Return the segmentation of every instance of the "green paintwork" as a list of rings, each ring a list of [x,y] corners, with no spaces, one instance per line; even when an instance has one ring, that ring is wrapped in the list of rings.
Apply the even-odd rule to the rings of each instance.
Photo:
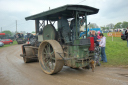
[[[85,60],[89,58],[89,50],[88,49],[90,45],[86,45],[82,46],[68,46],[67,50],[68,54],[69,55],[65,55],[65,58],[71,58],[65,62],[66,65],[74,68],[84,67],[88,65],[90,63],[86,61]]]
[[[43,28],[43,40],[55,40],[56,38],[56,31],[53,25],[49,24],[47,25]]]
[[[38,42],[42,42],[43,40],[43,35],[38,35]]]

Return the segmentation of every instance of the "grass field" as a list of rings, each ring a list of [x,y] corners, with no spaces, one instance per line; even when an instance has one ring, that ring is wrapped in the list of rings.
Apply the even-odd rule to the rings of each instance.
[[[106,54],[108,62],[106,63],[102,63],[102,65],[107,66],[128,66],[128,52],[127,41],[125,40],[123,40],[119,37],[113,37],[113,41],[112,42],[112,37],[108,37],[106,32],[105,34],[104,32],[104,34],[106,38]]]
[[[13,44],[6,44],[2,47],[0,47],[1,48],[2,48],[10,46],[17,44],[17,41],[13,41]]]

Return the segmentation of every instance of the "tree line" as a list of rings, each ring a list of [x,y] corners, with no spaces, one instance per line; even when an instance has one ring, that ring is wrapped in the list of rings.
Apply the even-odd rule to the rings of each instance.
[[[125,28],[125,30],[128,26],[128,22],[124,21],[123,22],[119,22],[114,25],[113,23],[113,26],[107,27],[109,26],[103,26],[101,27],[103,31],[104,30],[114,29],[112,30],[116,29]]]

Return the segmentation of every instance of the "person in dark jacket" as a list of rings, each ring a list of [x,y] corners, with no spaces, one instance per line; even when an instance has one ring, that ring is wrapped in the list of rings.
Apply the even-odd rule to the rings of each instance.
[[[96,34],[95,31],[92,31],[92,35],[90,36],[94,37],[94,43],[97,45],[95,46],[99,46],[99,42],[97,41],[98,39]]]
[[[125,32],[126,37],[127,35],[127,48],[128,46],[128,26],[126,31]]]
[[[63,39],[65,43],[69,43],[70,41],[70,34],[71,30],[69,26],[69,24],[67,18],[61,16],[61,18],[59,15],[58,26],[58,31],[61,32]]]

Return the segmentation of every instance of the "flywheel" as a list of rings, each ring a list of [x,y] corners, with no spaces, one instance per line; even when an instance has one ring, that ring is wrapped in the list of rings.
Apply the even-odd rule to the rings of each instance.
[[[56,36],[56,31],[55,27],[51,24],[46,25],[43,29],[43,40],[56,40],[57,34]]]

